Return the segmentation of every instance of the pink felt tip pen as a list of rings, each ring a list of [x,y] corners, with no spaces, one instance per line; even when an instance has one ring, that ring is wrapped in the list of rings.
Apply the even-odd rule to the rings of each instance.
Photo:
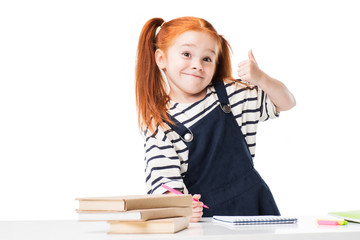
[[[160,185],[167,190],[175,194],[183,194],[183,193],[172,188],[164,184]],[[203,207],[208,208],[210,208],[204,204],[203,203]],[[193,201],[198,202],[198,200],[193,198]]]
[[[347,221],[339,220],[316,220],[319,225],[336,225],[334,226],[339,225],[346,225],[347,223]]]

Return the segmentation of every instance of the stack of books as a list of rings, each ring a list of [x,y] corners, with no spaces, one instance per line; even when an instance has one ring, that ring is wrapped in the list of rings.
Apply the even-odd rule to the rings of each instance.
[[[79,215],[79,221],[107,221],[110,226],[109,234],[113,234],[134,233],[138,234],[147,233],[175,233],[188,227],[191,214],[192,214],[192,198],[191,194],[179,195],[137,195],[125,196],[107,197],[77,198],[80,207],[76,210]]]

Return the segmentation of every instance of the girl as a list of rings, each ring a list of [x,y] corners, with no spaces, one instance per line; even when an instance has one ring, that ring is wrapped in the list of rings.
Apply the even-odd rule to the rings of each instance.
[[[202,19],[193,17],[183,17],[166,22],[159,18],[150,19],[144,26],[139,39],[136,69],[136,94],[139,124],[145,135],[145,169],[148,194],[161,194],[168,193],[160,185],[165,184],[182,192],[193,194],[196,199],[201,198],[210,209],[202,209],[202,202],[194,202],[191,222],[199,221],[201,216],[226,215],[280,215],[279,211],[268,187],[253,166],[253,159],[255,155],[255,142],[257,122],[277,117],[280,111],[288,110],[295,106],[295,99],[283,83],[272,78],[259,69],[251,50],[249,52],[249,59],[238,64],[238,75],[241,80],[234,80],[231,75],[230,47],[227,41],[219,35],[210,23]]]

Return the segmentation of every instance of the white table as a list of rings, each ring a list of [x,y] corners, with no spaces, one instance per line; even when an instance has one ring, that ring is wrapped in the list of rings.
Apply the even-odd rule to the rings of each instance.
[[[316,217],[300,217],[297,224],[259,225],[232,227],[212,223],[210,218],[203,218],[203,221],[199,223],[191,223],[188,229],[179,232],[175,234],[161,234],[133,235],[107,234],[109,226],[106,222],[89,222],[65,221],[0,221],[0,240],[24,240],[28,239],[41,240],[99,240],[144,239],[219,239],[223,240],[234,239],[261,240],[275,239],[279,240],[284,239],[290,240],[307,239],[341,240],[352,239],[360,240],[360,224],[350,223],[345,226],[318,226],[315,221]]]

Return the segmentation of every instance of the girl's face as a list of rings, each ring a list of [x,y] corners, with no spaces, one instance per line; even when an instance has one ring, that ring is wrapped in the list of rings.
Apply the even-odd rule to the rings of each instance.
[[[216,40],[206,33],[194,31],[187,31],[177,37],[172,45],[168,49],[166,54],[162,51],[160,49],[156,50],[155,56],[157,64],[164,72],[167,78],[170,88],[170,97],[173,101],[181,103],[191,103],[200,100],[206,96],[206,88],[210,83],[214,75],[216,63],[216,57],[218,53],[218,48]]]

